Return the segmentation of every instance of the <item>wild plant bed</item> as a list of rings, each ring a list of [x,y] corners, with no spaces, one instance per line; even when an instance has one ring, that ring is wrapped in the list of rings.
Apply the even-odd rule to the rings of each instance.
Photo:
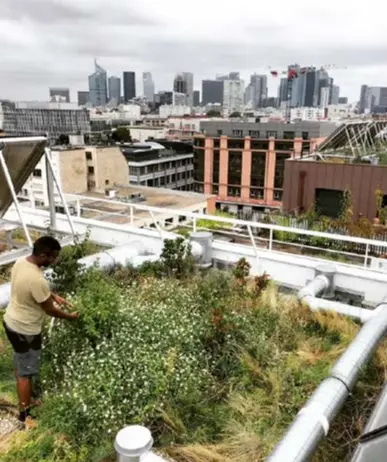
[[[18,434],[1,460],[5,462],[95,462],[114,460],[113,443],[116,432],[127,424],[139,423],[148,426],[154,435],[157,448],[177,462],[252,462],[264,460],[317,385],[326,377],[333,362],[344,350],[359,329],[353,322],[332,315],[314,314],[299,306],[293,296],[279,295],[275,287],[265,276],[249,280],[246,262],[240,262],[233,274],[214,270],[201,274],[194,271],[189,253],[182,241],[167,242],[162,261],[139,269],[118,268],[108,275],[92,270],[69,281],[73,293],[71,299],[81,316],[75,324],[56,320],[51,333],[45,332],[42,378],[44,402],[38,413],[38,427],[30,432]],[[364,371],[351,400],[338,419],[316,457],[317,461],[347,460],[384,378],[385,354],[382,348],[369,367]],[[71,269],[71,258],[57,270],[57,275]]]

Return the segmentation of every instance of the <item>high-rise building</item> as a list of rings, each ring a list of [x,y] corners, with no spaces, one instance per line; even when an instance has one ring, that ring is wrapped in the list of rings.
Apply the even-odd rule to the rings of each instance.
[[[196,107],[200,105],[200,91],[196,90],[193,93],[193,106]]]
[[[183,74],[177,74],[175,77],[173,86],[173,90],[174,92],[187,94],[187,82]]]
[[[131,100],[136,97],[136,76],[135,72],[131,71],[128,71],[123,73],[123,86],[124,100],[125,102],[129,102]]]
[[[143,93],[148,102],[152,102],[154,101],[155,87],[151,72],[144,72],[143,75]]]
[[[223,81],[217,80],[202,80],[202,105],[213,104],[223,104]]]
[[[84,106],[89,103],[90,99],[90,96],[89,91],[78,91],[77,95],[78,105],[79,106]]]
[[[51,102],[52,101],[62,100],[69,103],[70,101],[70,92],[69,88],[65,88],[53,87],[49,89],[49,94]]]
[[[318,92],[317,99],[317,105],[321,107],[326,107],[321,100],[321,95],[323,94],[325,98],[327,93],[326,91],[322,92],[322,89],[327,88],[329,89],[328,93],[331,94],[331,89],[332,85],[331,80],[327,71],[323,70],[319,70],[317,74],[318,78],[318,84],[316,88]],[[328,101],[330,99],[330,95],[329,97]]]
[[[107,74],[105,70],[95,61],[95,72],[89,76],[89,95],[91,104],[95,107],[100,106],[104,106],[108,103],[107,86]]]
[[[186,90],[187,98],[187,102],[189,106],[193,106],[193,102],[194,82],[194,77],[193,73],[189,72],[185,72],[184,71],[183,76],[187,84],[187,92]]]
[[[333,85],[331,89],[331,99],[330,104],[335,105],[339,104],[339,101],[340,87],[336,85]]]
[[[263,106],[263,102],[267,99],[267,75],[261,75],[253,74],[250,78],[250,83],[246,90],[245,98],[245,102],[251,109],[255,109]]]
[[[284,102],[287,102],[289,97],[288,94],[288,80],[285,76],[285,78],[281,78],[279,87],[278,92],[279,105]]]
[[[112,102],[112,101],[116,103],[118,105],[121,99],[121,80],[120,78],[115,76],[111,76],[108,81],[109,89],[109,101]]]
[[[362,85],[361,90],[359,106],[359,113],[370,112],[387,112],[387,87],[370,87],[366,85]]]
[[[301,74],[299,78],[303,82],[302,91],[303,89],[302,96],[302,102],[301,106],[308,107],[312,107],[317,106],[318,99],[319,77],[317,72],[315,68],[311,67],[306,70],[305,73]]]
[[[226,111],[230,112],[237,111],[239,112],[243,110],[244,106],[244,100],[245,86],[243,80],[235,80],[229,79],[224,81],[223,107]]]

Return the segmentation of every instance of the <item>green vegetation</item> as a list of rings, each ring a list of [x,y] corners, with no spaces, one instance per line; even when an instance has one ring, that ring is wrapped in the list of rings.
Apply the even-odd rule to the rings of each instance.
[[[117,142],[132,142],[131,137],[129,129],[126,127],[118,127],[112,134],[111,136],[112,140],[116,141]]]
[[[112,460],[114,435],[124,424],[139,423],[149,426],[155,438],[158,449],[178,462],[248,462],[264,460],[316,386],[327,376],[331,364],[344,350],[358,330],[356,323],[330,314],[312,313],[290,296],[281,295],[265,275],[250,279],[248,262],[240,260],[232,274],[213,270],[203,273],[195,271],[189,246],[181,239],[173,242],[167,240],[160,262],[147,264],[140,268],[119,267],[104,275],[94,268],[80,274],[74,258],[56,268],[63,294],[67,293],[80,315],[77,324],[56,320],[51,333],[45,332],[42,378],[44,401],[38,412],[38,425],[36,429],[15,436],[2,460],[6,462],[99,462]],[[333,427],[330,436],[317,455],[316,461],[346,460],[351,447],[349,440],[358,437],[366,413],[384,380],[384,368],[387,363],[386,349],[380,349],[371,366],[365,369],[349,404]],[[0,389],[9,394],[12,366],[10,354],[0,356]],[[60,272],[74,271],[79,277],[65,281]],[[72,254],[77,257],[80,251],[75,247]],[[0,348],[5,348],[3,338]]]

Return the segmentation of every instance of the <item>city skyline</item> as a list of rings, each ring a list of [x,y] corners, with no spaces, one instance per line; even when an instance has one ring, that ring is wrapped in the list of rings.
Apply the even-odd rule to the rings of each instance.
[[[384,58],[387,51],[387,31],[383,23],[387,6],[375,0],[370,0],[366,11],[350,10],[340,3],[328,0],[323,4],[313,5],[303,0],[297,0],[291,4],[283,4],[278,0],[262,6],[254,5],[247,0],[240,0],[237,18],[232,10],[223,9],[219,17],[220,0],[211,3],[197,0],[188,20],[183,20],[176,0],[168,0],[161,4],[155,0],[134,1],[112,0],[109,9],[101,8],[102,0],[80,2],[55,0],[2,0],[0,7],[1,25],[0,46],[8,51],[0,56],[0,97],[14,99],[44,99],[47,87],[70,87],[73,101],[75,92],[87,89],[84,76],[90,75],[92,59],[96,56],[109,75],[119,75],[127,68],[137,73],[137,87],[141,82],[142,72],[151,72],[158,91],[169,89],[177,72],[192,72],[195,76],[195,90],[200,90],[200,82],[219,74],[225,74],[234,69],[239,70],[246,84],[251,74],[261,74],[270,66],[281,68],[292,62],[304,65],[332,63],[349,68],[345,70],[332,71],[331,75],[351,102],[358,99],[361,85],[384,86],[387,69]],[[269,96],[276,95],[277,83],[268,77]],[[301,19],[303,27],[295,27]],[[219,20],[214,23],[215,15]]]

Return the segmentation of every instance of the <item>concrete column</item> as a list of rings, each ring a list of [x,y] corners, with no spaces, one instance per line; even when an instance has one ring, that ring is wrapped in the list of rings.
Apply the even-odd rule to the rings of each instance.
[[[295,138],[294,143],[294,157],[296,158],[301,157],[302,151],[302,138]]]
[[[213,174],[213,139],[209,138],[205,139],[204,163],[205,166],[204,171],[204,194],[212,194]]]
[[[276,158],[275,145],[275,141],[274,137],[269,137],[269,149],[266,155],[266,163],[265,186],[265,205],[272,205],[274,198],[274,181]]]
[[[228,170],[229,154],[227,146],[227,140],[228,140],[227,136],[222,136],[220,139],[220,152],[219,175],[219,195],[222,200],[226,200],[227,196],[228,174]]]
[[[249,200],[250,198],[251,175],[251,168],[252,154],[251,150],[244,150],[242,156],[242,166],[241,189],[241,200]]]

